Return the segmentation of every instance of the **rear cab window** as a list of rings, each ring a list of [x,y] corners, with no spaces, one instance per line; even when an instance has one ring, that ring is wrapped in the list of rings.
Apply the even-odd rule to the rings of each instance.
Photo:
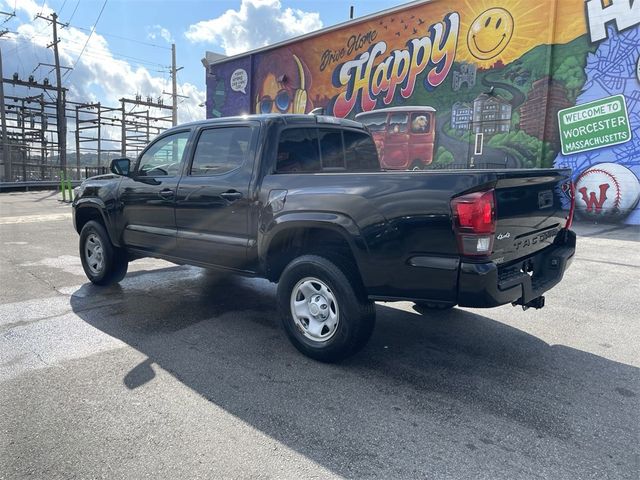
[[[276,171],[282,173],[315,172],[320,171],[320,156],[317,129],[305,128],[291,128],[281,132],[278,148]]]
[[[309,173],[332,172],[357,172],[380,171],[379,162],[375,145],[369,134],[363,131],[340,128],[328,128],[307,127],[303,128],[289,128],[282,131],[279,140],[276,167],[276,173]]]

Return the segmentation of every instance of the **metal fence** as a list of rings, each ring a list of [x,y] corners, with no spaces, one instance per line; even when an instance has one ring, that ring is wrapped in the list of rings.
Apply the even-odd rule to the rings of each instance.
[[[107,173],[108,171],[107,167],[95,167],[81,166],[79,169],[75,166],[69,166],[62,170],[59,166],[52,166],[35,163],[21,163],[17,165],[12,165],[11,173],[10,177],[4,179],[3,183],[37,182],[40,181],[58,181],[62,178],[74,180],[83,180],[90,177]],[[0,165],[0,169],[2,169],[3,165]]]

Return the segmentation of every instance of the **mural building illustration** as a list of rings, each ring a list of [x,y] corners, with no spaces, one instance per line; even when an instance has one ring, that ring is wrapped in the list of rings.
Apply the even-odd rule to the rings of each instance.
[[[570,167],[573,171],[577,212],[583,218],[640,225],[640,0],[543,0],[533,3],[526,0],[436,0],[400,7],[290,41],[212,63],[207,70],[207,117],[214,117],[254,113],[306,113],[321,107],[329,115],[359,119],[372,131],[384,168],[397,169]]]

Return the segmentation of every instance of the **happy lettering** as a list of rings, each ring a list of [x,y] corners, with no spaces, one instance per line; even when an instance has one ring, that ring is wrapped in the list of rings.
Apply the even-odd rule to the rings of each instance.
[[[336,50],[328,49],[323,52],[320,63],[320,71],[324,71],[327,66],[340,60],[347,55],[351,55],[374,42],[377,37],[377,30],[370,30],[368,32],[350,36],[346,43],[346,46]]]
[[[338,117],[347,117],[359,101],[361,111],[368,111],[374,109],[380,99],[386,106],[392,102],[398,89],[402,98],[409,98],[413,93],[418,75],[428,69],[425,79],[425,87],[436,87],[442,83],[448,74],[455,59],[460,20],[457,11],[446,15],[444,20],[429,27],[429,32],[426,36],[409,40],[405,49],[392,51],[386,58],[382,58],[387,51],[387,44],[383,41],[378,42],[352,60],[347,61],[337,67],[333,74],[333,86],[345,89],[337,96],[333,108],[333,114]]]

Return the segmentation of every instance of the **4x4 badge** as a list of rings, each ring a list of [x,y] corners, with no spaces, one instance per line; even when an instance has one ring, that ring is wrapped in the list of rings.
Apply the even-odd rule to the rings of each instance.
[[[499,240],[506,239],[510,237],[510,232],[505,232],[507,233],[502,233],[497,236],[496,238]]]

